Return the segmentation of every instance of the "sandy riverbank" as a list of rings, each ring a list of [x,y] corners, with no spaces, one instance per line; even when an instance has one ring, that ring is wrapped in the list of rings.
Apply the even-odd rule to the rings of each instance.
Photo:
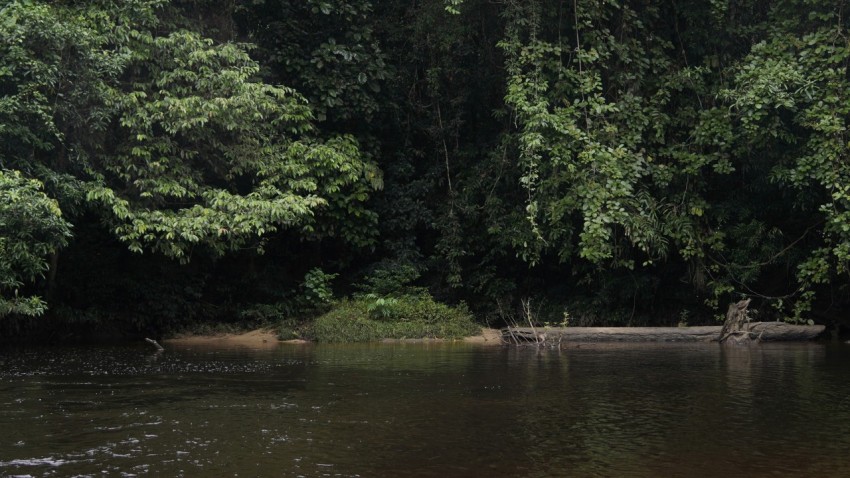
[[[163,344],[170,344],[184,346],[211,345],[230,346],[241,346],[249,348],[272,348],[284,344],[303,344],[308,342],[301,340],[291,340],[281,341],[272,329],[258,329],[243,333],[214,335],[188,335],[163,340]],[[463,342],[484,345],[498,345],[502,344],[500,331],[495,329],[482,328],[481,334],[464,338]],[[387,339],[383,342],[397,342],[401,343],[414,342],[442,342],[444,339]]]
[[[486,328],[482,328],[481,334],[474,336],[464,338],[464,342],[486,345],[499,345],[503,344],[501,331],[497,329]]]
[[[249,348],[270,348],[277,347],[281,342],[275,332],[270,329],[258,329],[242,333],[238,333],[215,335],[190,335],[180,336],[163,340],[163,344],[168,344],[184,346],[204,346],[211,345],[234,346],[241,346]]]

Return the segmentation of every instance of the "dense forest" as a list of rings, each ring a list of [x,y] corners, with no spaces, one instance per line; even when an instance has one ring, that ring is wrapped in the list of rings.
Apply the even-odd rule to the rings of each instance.
[[[519,320],[575,325],[662,325],[714,323],[729,302],[748,296],[760,319],[847,326],[850,297],[850,144],[845,125],[850,115],[850,3],[846,0],[410,0],[104,0],[72,1],[2,0],[0,4],[0,332],[2,336],[136,333],[155,334],[201,324],[285,324],[295,336],[320,314],[365,313],[377,318],[471,313],[480,324],[499,325]]]

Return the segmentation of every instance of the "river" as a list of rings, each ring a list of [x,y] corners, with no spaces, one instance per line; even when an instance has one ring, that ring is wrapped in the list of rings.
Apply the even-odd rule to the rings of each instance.
[[[0,355],[0,476],[205,476],[360,477],[715,477],[850,476],[850,346],[842,344],[766,344],[750,348],[726,349],[714,344],[571,345],[561,350],[434,343],[430,344],[286,345],[270,349],[182,346],[155,353],[149,345],[59,348],[5,348]]]

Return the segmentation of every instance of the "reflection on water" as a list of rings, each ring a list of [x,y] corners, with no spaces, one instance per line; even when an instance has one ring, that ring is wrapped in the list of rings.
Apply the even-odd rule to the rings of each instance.
[[[850,476],[850,434],[843,433],[850,425],[850,347],[815,344],[767,344],[752,348],[724,349],[714,345],[581,345],[558,351],[529,348],[491,348],[460,344],[379,344],[284,346],[270,350],[174,347],[157,356],[146,346],[133,347],[7,350],[0,353],[0,465],[0,475],[63,476],[420,476],[424,477],[703,476]]]

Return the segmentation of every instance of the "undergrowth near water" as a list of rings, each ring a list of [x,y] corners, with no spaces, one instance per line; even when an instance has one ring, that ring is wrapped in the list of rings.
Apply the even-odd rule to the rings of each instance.
[[[478,333],[481,327],[474,322],[472,315],[464,305],[453,307],[435,301],[429,295],[395,297],[390,299],[371,296],[364,296],[353,299],[346,299],[336,302],[330,311],[315,319],[310,330],[310,337],[320,342],[361,342],[374,341],[386,338],[394,339],[445,338],[449,339],[466,337]]]

